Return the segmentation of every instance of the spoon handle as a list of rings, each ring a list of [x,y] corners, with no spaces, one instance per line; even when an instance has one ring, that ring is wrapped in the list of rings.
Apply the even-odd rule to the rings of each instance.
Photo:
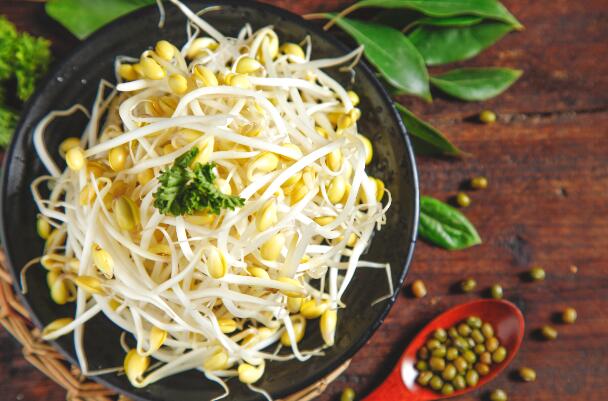
[[[422,401],[421,395],[408,390],[401,380],[401,376],[399,370],[395,369],[385,380],[382,384],[366,397],[365,397],[363,401]]]

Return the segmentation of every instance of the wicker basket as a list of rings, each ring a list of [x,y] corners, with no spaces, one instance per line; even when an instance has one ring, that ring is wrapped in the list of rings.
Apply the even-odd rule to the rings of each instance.
[[[5,329],[12,334],[22,346],[22,351],[26,360],[66,390],[66,400],[71,401],[101,401],[126,400],[126,398],[118,395],[113,391],[81,375],[79,369],[65,360],[62,355],[51,346],[40,338],[40,330],[33,325],[26,309],[15,296],[11,275],[7,272],[4,253],[0,252],[0,322]],[[333,372],[312,385],[282,400],[283,401],[306,401],[311,400],[318,396],[326,389],[327,385],[337,378],[348,366],[351,361],[347,361]]]

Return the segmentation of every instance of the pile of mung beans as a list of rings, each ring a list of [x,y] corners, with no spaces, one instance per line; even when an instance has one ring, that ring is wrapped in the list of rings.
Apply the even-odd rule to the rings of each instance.
[[[418,351],[418,360],[415,367],[418,371],[417,383],[422,386],[430,388],[445,395],[451,394],[455,391],[476,386],[480,377],[489,374],[492,364],[497,364],[503,362],[508,354],[506,349],[495,336],[494,329],[490,323],[484,322],[477,316],[470,316],[463,321],[447,329],[441,328],[435,330],[425,344]]]

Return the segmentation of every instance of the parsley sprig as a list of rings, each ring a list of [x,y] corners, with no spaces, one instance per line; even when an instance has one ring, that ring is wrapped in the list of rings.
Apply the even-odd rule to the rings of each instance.
[[[50,60],[50,42],[43,38],[34,37],[26,33],[19,33],[13,24],[4,17],[0,15],[0,148],[4,148],[9,144],[18,120],[18,113],[21,102],[27,100],[35,90],[35,86],[40,77],[46,73]],[[14,95],[7,93],[7,87]]]
[[[214,214],[219,214],[222,209],[233,209],[244,205],[245,200],[237,196],[233,196],[222,193],[214,184],[216,177],[213,171],[215,164],[211,163],[202,164],[198,163],[190,169],[190,165],[198,153],[198,148],[194,148],[177,158],[172,166],[162,171],[159,178],[160,186],[154,195],[155,199],[154,205],[162,214],[175,216],[186,215],[191,215],[199,211],[206,210]]]

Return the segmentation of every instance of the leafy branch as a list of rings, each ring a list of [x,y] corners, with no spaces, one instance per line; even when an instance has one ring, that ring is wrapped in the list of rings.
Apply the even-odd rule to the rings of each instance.
[[[335,24],[364,47],[364,53],[369,62],[374,65],[386,83],[390,85],[394,94],[415,96],[431,102],[431,86],[447,95],[463,101],[483,101],[500,95],[520,78],[522,71],[516,69],[491,67],[453,69],[441,74],[431,74],[427,68],[471,59],[500,40],[512,30],[523,30],[523,25],[497,0],[361,0],[340,12],[315,15],[330,20],[323,28],[328,29]],[[459,211],[440,201],[424,195],[421,199],[420,236],[441,247],[448,249],[462,249],[481,243],[481,239],[472,224]],[[426,155],[461,156],[465,154],[445,137],[441,132],[400,104],[396,104],[413,143],[416,153]],[[362,21],[345,17],[358,10],[371,7],[383,10],[370,21]]]

